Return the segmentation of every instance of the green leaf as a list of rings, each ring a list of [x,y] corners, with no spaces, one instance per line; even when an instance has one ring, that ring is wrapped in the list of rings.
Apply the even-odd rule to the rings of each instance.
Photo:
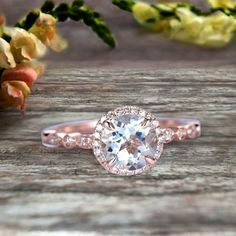
[[[113,36],[112,33],[106,25],[104,21],[100,16],[100,14],[96,12],[92,9],[90,7],[84,6],[80,8],[82,17],[85,24],[91,27],[92,30],[107,44],[112,48],[114,48],[116,44]]]
[[[70,11],[69,12],[69,18],[75,21],[78,21],[82,19],[82,13],[79,7],[72,7]]]
[[[16,23],[15,26],[21,28],[26,29],[24,30],[29,30],[31,28],[38,18],[40,13],[39,10],[34,10],[30,12],[29,12],[25,18],[25,19],[21,21]]]
[[[100,17],[100,14],[92,9],[92,8],[85,6],[80,7],[74,6],[75,7],[71,7],[70,16],[71,19],[75,20],[79,20],[83,19],[83,22],[87,25],[107,44],[111,47],[114,48],[116,43],[112,34],[112,33],[106,25],[104,20]]]
[[[101,17],[99,13],[95,11],[91,8],[84,5],[84,0],[75,0],[70,4],[65,3],[61,3],[56,6],[52,0],[46,0],[41,9],[42,12],[49,14],[58,19],[58,21],[63,22],[69,18],[75,21],[83,20],[83,22],[87,25],[106,43],[111,47],[115,47],[115,41],[111,31],[107,26],[105,22]],[[27,15],[25,19],[15,24],[15,26],[23,28],[27,30],[30,29],[37,19],[41,11],[35,10],[37,11],[32,11]]]
[[[114,48],[116,45],[116,43],[113,36],[112,35],[111,31],[108,29],[106,25],[100,24],[101,25],[96,25],[92,26],[93,31],[96,32],[99,37],[112,48]]]
[[[64,11],[68,11],[69,9],[69,5],[65,3],[62,3],[60,4],[56,7],[54,11],[57,12]]]
[[[53,1],[49,0],[46,0],[44,4],[42,5],[41,10],[43,13],[48,13],[53,10],[55,5]]]
[[[35,10],[33,11],[31,11],[26,17],[24,24],[24,29],[27,30],[31,28],[38,18],[40,13],[38,12],[40,11]]]
[[[132,9],[133,5],[137,2],[134,0],[113,0],[112,3],[117,6],[121,9],[129,12],[132,12]]]
[[[1,89],[2,80],[1,82],[1,77],[5,69],[4,68],[0,68],[0,87]]]
[[[70,8],[68,4],[64,3],[59,4],[55,9],[54,8],[53,15],[57,17],[59,21],[64,22],[62,21],[66,21],[69,16],[69,12]]]
[[[74,0],[72,3],[72,7],[80,7],[84,5],[84,1],[82,0]]]
[[[10,36],[5,33],[4,32],[1,36],[1,38],[2,38],[9,43],[11,40],[11,36]]]
[[[19,22],[18,21],[15,25],[15,27],[22,28],[23,28],[21,23]]]

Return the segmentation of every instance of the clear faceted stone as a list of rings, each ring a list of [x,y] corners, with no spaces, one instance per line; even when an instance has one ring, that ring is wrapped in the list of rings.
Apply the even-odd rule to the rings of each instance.
[[[162,135],[161,138],[164,143],[168,143],[172,141],[174,137],[174,132],[171,128],[167,128],[162,131]]]
[[[63,139],[62,141],[64,146],[67,148],[71,148],[75,147],[76,143],[74,142],[76,141],[75,138],[72,137],[68,135],[66,135]]]
[[[59,145],[61,140],[60,137],[59,138],[57,134],[50,134],[47,139],[48,144],[53,145]]]
[[[87,149],[91,149],[92,147],[92,143],[93,139],[92,136],[86,135],[84,136],[80,136],[78,137],[76,143],[77,141],[77,145],[81,148]]]
[[[91,143],[91,139],[88,137],[82,137],[81,140],[81,144],[85,146],[90,144]]]
[[[185,138],[186,134],[186,130],[183,128],[179,128],[176,132],[176,134],[179,140],[183,140]]]
[[[189,138],[194,138],[196,135],[196,128],[194,126],[190,126],[187,131],[187,134]]]
[[[103,166],[111,172],[124,175],[128,175],[137,174],[142,172],[146,169],[154,165],[159,157],[161,153],[163,144],[161,146],[158,137],[157,132],[160,128],[156,126],[154,120],[150,119],[147,120],[145,116],[141,114],[134,113],[130,114],[122,114],[115,117],[104,122],[103,130],[99,132],[100,136],[99,141],[98,139],[99,146],[93,147],[96,151],[95,156],[99,149],[102,154],[102,157],[97,157]]]

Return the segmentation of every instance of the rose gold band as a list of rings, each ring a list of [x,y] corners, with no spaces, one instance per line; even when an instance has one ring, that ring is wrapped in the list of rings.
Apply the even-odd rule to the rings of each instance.
[[[92,148],[93,135],[95,127],[98,121],[99,120],[86,120],[84,121],[80,121],[70,122],[64,123],[47,128],[42,131],[41,137],[43,145],[47,147],[61,147],[72,148],[77,147],[81,148],[88,149]],[[201,124],[199,120],[193,119],[186,119],[164,118],[158,118],[161,127],[169,138],[169,140],[164,141],[167,143],[173,140],[176,141],[198,138],[201,134]]]

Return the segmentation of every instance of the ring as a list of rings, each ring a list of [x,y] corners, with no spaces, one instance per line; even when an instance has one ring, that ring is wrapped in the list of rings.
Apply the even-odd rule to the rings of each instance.
[[[87,120],[64,123],[44,129],[41,134],[42,144],[47,147],[52,148],[57,148],[61,147],[68,148],[75,148],[92,149],[95,156],[98,161],[105,169],[114,174],[127,176],[139,174],[155,166],[163,151],[163,145],[174,141],[179,141],[197,138],[201,135],[201,124],[199,120],[193,119],[160,118],[148,112],[141,108],[132,106],[121,107],[109,112],[98,120]]]

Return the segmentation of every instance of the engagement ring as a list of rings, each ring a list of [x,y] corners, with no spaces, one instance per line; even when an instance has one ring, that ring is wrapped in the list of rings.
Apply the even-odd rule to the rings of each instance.
[[[125,106],[109,112],[98,120],[87,120],[64,123],[47,128],[43,130],[41,136],[43,145],[50,148],[57,148],[61,147],[68,148],[74,148],[93,149],[93,152],[99,163],[107,170],[112,173],[119,175],[127,175],[127,176],[139,174],[155,166],[162,153],[164,144],[170,143],[172,141],[179,141],[197,138],[201,135],[201,125],[199,120],[191,119],[160,118],[140,108],[132,106]]]

